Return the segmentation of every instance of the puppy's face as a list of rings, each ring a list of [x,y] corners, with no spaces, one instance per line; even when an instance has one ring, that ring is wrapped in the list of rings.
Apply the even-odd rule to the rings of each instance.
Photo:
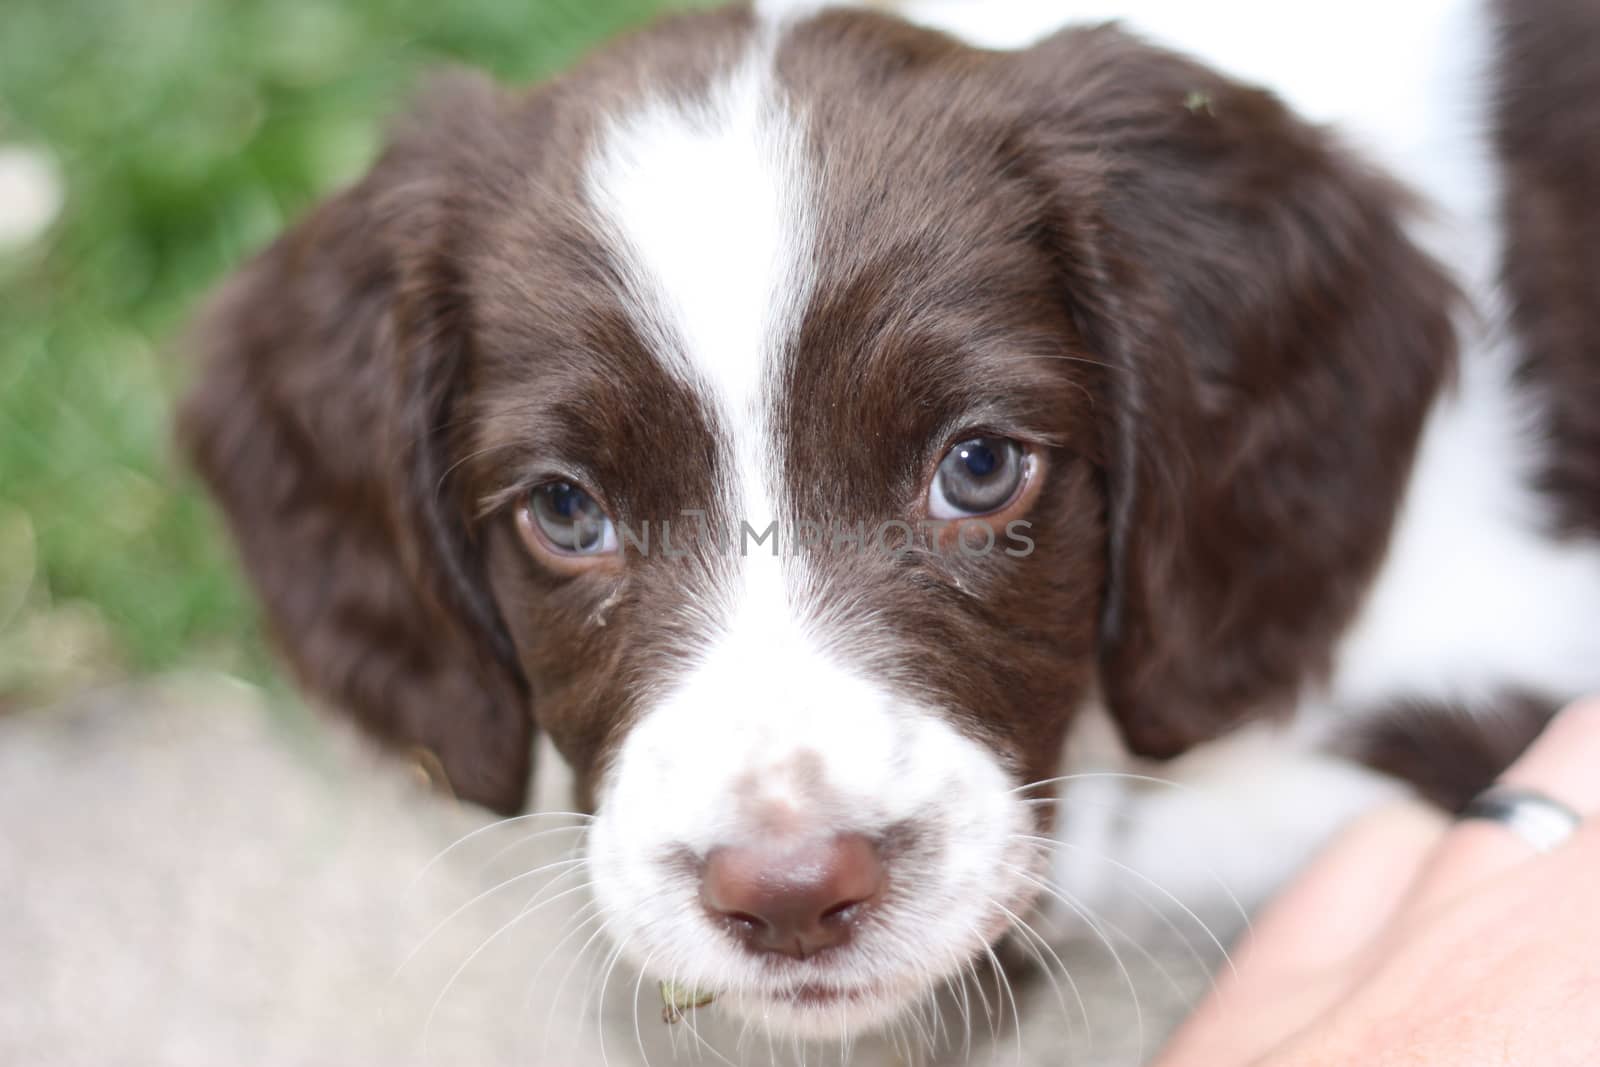
[[[1003,135],[914,83],[858,96],[845,73],[817,69],[817,42],[751,25],[676,95],[657,86],[585,118],[585,141],[532,190],[516,225],[487,221],[467,275],[479,371],[460,407],[471,428],[465,476],[479,509],[492,591],[515,644],[539,723],[579,769],[597,807],[589,860],[613,936],[656,975],[724,994],[722,1004],[786,1030],[819,1033],[884,1017],[965,966],[1029,907],[1043,810],[1021,786],[1051,774],[1068,714],[1089,684],[1106,557],[1095,398],[1103,386],[1035,226],[1043,206],[1022,175],[1007,174]]]
[[[435,750],[462,794],[510,809],[525,789],[530,715],[573,765],[596,816],[587,854],[608,932],[638,965],[778,1031],[812,1036],[865,1029],[925,997],[986,952],[1037,895],[1046,810],[1029,786],[1051,776],[1072,711],[1099,688],[1139,750],[1171,753],[1283,695],[1345,617],[1376,558],[1427,397],[1450,356],[1443,285],[1398,234],[1387,190],[1351,168],[1270,100],[1105,30],[1066,36],[1018,56],[980,53],[882,17],[835,13],[777,26],[735,11],[674,22],[616,46],[554,85],[512,102],[479,85],[443,90],[369,177],[264,255],[219,299],[205,332],[215,362],[184,415],[190,447],[224,502],[280,636],[302,676],[388,736]],[[1290,548],[1264,569],[1251,548],[1315,517],[1328,540]],[[1346,452],[1325,447],[1355,404],[1364,433]],[[1285,509],[1271,493],[1310,482],[1326,495]]]

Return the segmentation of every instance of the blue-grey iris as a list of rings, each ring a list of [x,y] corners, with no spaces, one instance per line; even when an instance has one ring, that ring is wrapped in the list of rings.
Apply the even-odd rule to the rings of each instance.
[[[955,445],[941,462],[930,489],[929,511],[935,518],[953,518],[984,515],[1000,510],[1015,496],[1026,474],[1025,453],[1021,445],[1009,439],[996,437],[976,437]]]
[[[607,551],[615,541],[611,520],[595,499],[585,489],[567,482],[557,481],[542,485],[531,491],[528,505],[530,513],[543,535],[558,549],[572,553],[587,554]]]

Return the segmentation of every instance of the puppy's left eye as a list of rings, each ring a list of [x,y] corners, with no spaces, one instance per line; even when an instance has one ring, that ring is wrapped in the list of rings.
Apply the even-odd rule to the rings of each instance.
[[[955,445],[942,460],[929,489],[928,505],[930,517],[941,519],[955,519],[988,515],[1003,509],[1017,497],[1029,475],[1030,455],[1017,441],[996,437],[975,437]]]
[[[552,481],[536,487],[528,493],[517,513],[519,531],[525,544],[539,560],[558,571],[569,572],[579,570],[617,553],[616,526],[596,498],[583,487],[564,481]]]

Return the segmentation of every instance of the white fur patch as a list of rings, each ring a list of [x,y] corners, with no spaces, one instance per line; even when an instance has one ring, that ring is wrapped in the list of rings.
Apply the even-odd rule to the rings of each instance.
[[[1400,697],[1437,698],[1491,709],[1496,695],[1515,688],[1568,700],[1600,688],[1600,629],[1595,608],[1600,602],[1600,547],[1590,540],[1556,541],[1543,532],[1549,519],[1544,505],[1527,483],[1537,449],[1537,408],[1511,391],[1506,344],[1490,338],[1490,346],[1470,354],[1459,395],[1440,404],[1427,428],[1411,488],[1385,564],[1356,623],[1342,645],[1328,701],[1345,711]]]
[[[1064,846],[1058,854],[1054,874],[1062,891],[1095,915],[1126,931],[1149,934],[1154,923],[1180,922],[1186,938],[1202,940],[1195,919],[1222,930],[1219,940],[1241,919],[1240,910],[1256,907],[1338,829],[1377,803],[1400,796],[1404,787],[1364,768],[1317,752],[1297,727],[1258,723],[1165,764],[1128,757],[1103,706],[1085,708],[1074,723],[1062,772],[1058,835]]]
[[[983,48],[1022,48],[1066,27],[1115,22],[1152,43],[1191,56],[1236,79],[1269,88],[1306,120],[1334,125],[1353,145],[1459,217],[1483,223],[1493,219],[1495,187],[1486,178],[1480,123],[1487,40],[1484,0],[1411,0],[1403,4],[1366,0],[1337,4],[1287,4],[1272,0],[989,0],[910,0],[894,8],[912,20],[953,34]]]

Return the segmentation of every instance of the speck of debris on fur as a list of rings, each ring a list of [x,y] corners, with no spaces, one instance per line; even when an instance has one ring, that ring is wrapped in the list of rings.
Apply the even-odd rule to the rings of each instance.
[[[1213,103],[1211,95],[1203,90],[1192,90],[1186,96],[1184,105],[1191,113],[1198,114],[1202,112],[1214,116]]]
[[[686,1012],[706,1006],[715,1000],[715,994],[667,981],[659,981],[659,987],[663,1003],[662,1021],[670,1025],[680,1022]]]

